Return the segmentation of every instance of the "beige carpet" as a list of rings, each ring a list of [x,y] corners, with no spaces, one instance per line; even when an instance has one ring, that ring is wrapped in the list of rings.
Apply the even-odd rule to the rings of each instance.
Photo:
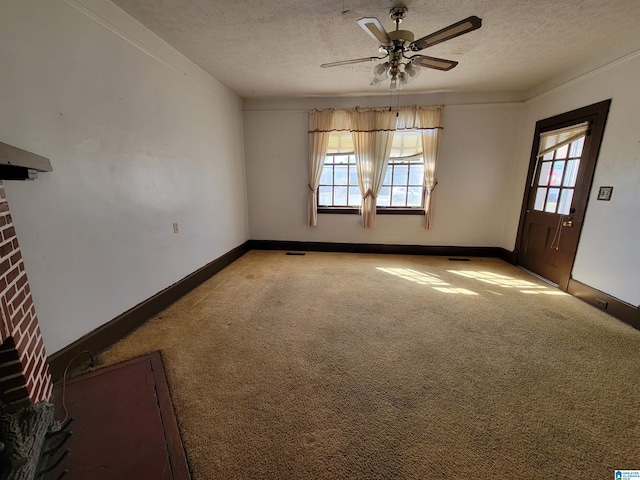
[[[288,256],[283,252],[252,251],[100,356],[103,366],[161,349],[193,479],[535,479],[613,479],[614,469],[640,469],[640,332],[499,260],[474,258],[465,263],[437,257],[308,253],[304,256]]]

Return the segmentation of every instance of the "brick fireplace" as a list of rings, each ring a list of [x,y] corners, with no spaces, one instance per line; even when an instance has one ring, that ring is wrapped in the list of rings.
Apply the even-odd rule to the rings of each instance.
[[[2,182],[0,181],[0,342],[0,401],[6,405],[23,405],[50,401],[53,388],[44,346],[19,245]]]

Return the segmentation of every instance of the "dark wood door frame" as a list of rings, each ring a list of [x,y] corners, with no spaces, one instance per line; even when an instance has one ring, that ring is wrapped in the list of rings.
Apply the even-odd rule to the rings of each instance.
[[[543,132],[574,125],[588,119],[592,119],[588,134],[592,135],[591,144],[596,159],[598,157],[607,117],[611,102],[610,99],[545,119],[537,122],[533,138],[528,171],[523,198],[513,259],[517,262],[522,245],[524,232],[526,211],[529,203],[530,186],[535,173],[536,157],[539,150],[540,134]],[[588,208],[588,199],[592,187],[593,177],[592,172],[584,184],[587,188],[582,189],[584,198],[574,200],[574,202],[584,201],[585,206],[584,219]],[[563,290],[567,290],[568,282],[560,286]],[[574,266],[571,262],[571,271]]]

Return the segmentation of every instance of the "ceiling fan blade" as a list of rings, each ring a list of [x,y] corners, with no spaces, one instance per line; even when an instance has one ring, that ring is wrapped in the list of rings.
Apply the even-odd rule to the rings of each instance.
[[[365,57],[363,58],[353,59],[341,61],[322,64],[320,67],[325,68],[337,66],[353,64],[359,63],[380,60],[386,57]]]
[[[482,20],[476,16],[471,16],[467,18],[438,31],[412,42],[409,47],[413,51],[418,51],[467,33],[480,28],[482,25]]]
[[[388,46],[392,46],[393,42],[389,35],[377,18],[373,17],[365,17],[358,20],[357,22],[361,27],[368,34],[381,45]]]
[[[447,71],[455,67],[459,62],[454,61],[421,55],[416,55],[411,58],[411,63],[419,66],[443,71]]]

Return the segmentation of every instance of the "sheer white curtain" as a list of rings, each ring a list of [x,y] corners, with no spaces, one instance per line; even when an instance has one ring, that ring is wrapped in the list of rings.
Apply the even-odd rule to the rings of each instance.
[[[398,113],[397,130],[408,129],[420,130],[422,143],[424,163],[424,190],[425,228],[430,229],[432,225],[432,205],[433,191],[437,183],[437,167],[439,146],[442,129],[442,106],[430,106],[428,107],[416,106],[401,108]]]
[[[308,226],[317,226],[317,192],[321,176],[329,138],[333,122],[334,110],[312,110],[309,115],[309,166],[308,199]]]
[[[384,179],[393,138],[393,133],[396,127],[396,112],[385,109],[362,109],[356,108],[349,111],[350,121],[353,138],[359,187],[362,197],[362,206],[363,228],[374,228],[376,220],[376,200]]]

